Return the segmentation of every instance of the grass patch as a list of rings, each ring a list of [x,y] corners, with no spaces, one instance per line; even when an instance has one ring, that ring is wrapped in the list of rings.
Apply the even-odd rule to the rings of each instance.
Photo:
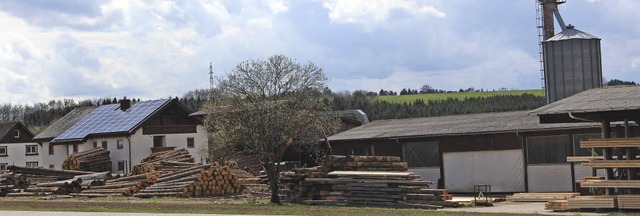
[[[450,98],[458,99],[463,100],[467,98],[478,98],[489,97],[501,95],[516,95],[531,94],[537,96],[544,97],[544,91],[540,89],[534,90],[522,90],[500,91],[474,92],[466,92],[444,93],[422,94],[409,95],[387,96],[378,96],[378,100],[384,101],[392,103],[414,103],[417,99],[421,99],[426,102],[430,100],[446,100]]]
[[[84,200],[74,199],[43,200],[25,199],[0,199],[0,210],[29,211],[62,211],[85,212],[122,212],[145,213],[186,213],[209,214],[249,214],[272,215],[316,215],[320,216],[357,215],[377,216],[388,215],[450,215],[457,216],[480,215],[518,215],[516,214],[487,214],[456,212],[445,212],[434,210],[412,209],[401,209],[358,207],[314,206],[295,204],[274,205],[264,201],[257,202],[253,203],[244,201],[200,199],[188,200],[159,198],[161,199],[145,199],[145,200],[121,198],[104,198]]]

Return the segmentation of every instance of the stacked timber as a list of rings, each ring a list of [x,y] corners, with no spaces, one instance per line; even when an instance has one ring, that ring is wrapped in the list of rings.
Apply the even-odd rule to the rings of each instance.
[[[420,176],[408,171],[406,162],[401,162],[400,157],[386,156],[343,156],[333,155],[326,158],[319,167],[293,169],[292,172],[281,173],[281,184],[284,185],[285,191],[289,190],[290,200],[307,204],[317,204],[351,206],[370,206],[404,208],[439,208],[445,205],[456,206],[446,202],[451,199],[446,190],[428,189],[433,182],[419,180]]]
[[[322,165],[326,166],[333,170],[354,171],[404,171],[408,170],[408,166],[406,162],[401,162],[401,157],[391,156],[359,156],[351,155],[345,156],[335,155],[331,155],[326,158]]]
[[[591,209],[616,208],[616,198],[611,196],[576,196],[578,197],[571,198],[567,200],[567,205],[568,209]]]
[[[232,194],[240,192],[242,185],[240,180],[234,173],[232,166],[227,166],[230,164],[222,164],[218,162],[210,164],[199,165],[164,174],[158,179],[156,183],[138,192],[134,196],[143,198],[167,196],[187,198],[190,197],[196,197],[216,195],[223,195]]]
[[[153,153],[148,157],[143,159],[140,164],[135,165],[132,169],[132,172],[128,175],[137,175],[151,172],[156,171],[161,162],[164,161],[166,162],[169,161],[177,163],[182,162],[190,163],[194,163],[194,160],[186,149],[179,149],[177,150],[173,150]]]
[[[17,191],[15,190],[23,189],[27,188],[30,184],[29,180],[27,179],[26,175],[18,174],[17,175],[11,172],[7,172],[7,173],[0,174],[0,197],[3,197],[10,193]]]
[[[130,176],[107,180],[104,185],[94,186],[89,187],[83,190],[79,193],[75,193],[69,194],[73,196],[92,197],[122,196],[129,196],[136,193],[144,188],[149,186],[156,182],[160,175],[157,171],[152,173],[148,173]]]
[[[112,164],[109,151],[100,147],[94,149],[82,152],[75,153],[71,155],[63,161],[62,168],[66,170],[73,170],[90,171],[97,172],[112,171]]]
[[[42,168],[20,167],[21,166],[8,165],[7,169],[17,174],[25,174],[32,182],[34,178],[42,177],[50,179],[64,180],[73,178],[76,176],[80,175],[93,174],[94,172],[83,171],[69,170],[58,170]]]
[[[569,209],[568,202],[567,200],[566,200],[552,200],[545,203],[545,210],[560,211],[567,211],[572,209]]]
[[[545,202],[557,200],[565,200],[581,195],[578,193],[516,193],[511,196],[507,196],[506,199],[507,201],[516,202]]]
[[[619,209],[640,209],[640,195],[619,195],[615,198],[617,198],[617,205]]]

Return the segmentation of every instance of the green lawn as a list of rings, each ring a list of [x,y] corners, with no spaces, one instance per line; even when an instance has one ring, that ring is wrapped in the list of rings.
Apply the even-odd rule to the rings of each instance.
[[[536,89],[534,90],[522,90],[500,91],[474,92],[465,92],[445,93],[423,94],[409,95],[387,96],[379,96],[378,99],[384,101],[392,103],[413,103],[417,99],[421,99],[426,102],[429,100],[445,100],[449,98],[454,98],[461,99],[479,97],[488,97],[500,95],[513,95],[532,94],[536,96],[544,97],[544,91],[540,89]]]

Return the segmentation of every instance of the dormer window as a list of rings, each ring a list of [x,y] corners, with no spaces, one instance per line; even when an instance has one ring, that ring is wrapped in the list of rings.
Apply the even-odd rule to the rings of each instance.
[[[14,130],[14,138],[17,139],[20,137],[20,131],[18,130]]]

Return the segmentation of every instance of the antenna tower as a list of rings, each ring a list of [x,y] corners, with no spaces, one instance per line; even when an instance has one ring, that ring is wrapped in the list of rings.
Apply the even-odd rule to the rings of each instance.
[[[213,90],[214,83],[213,70],[212,66],[212,62],[210,62],[209,72],[210,78],[210,90]]]

